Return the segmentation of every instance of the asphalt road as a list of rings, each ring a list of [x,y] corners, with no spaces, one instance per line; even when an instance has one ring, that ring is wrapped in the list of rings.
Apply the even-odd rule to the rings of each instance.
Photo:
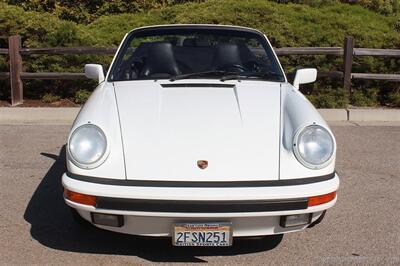
[[[172,248],[168,239],[143,238],[112,233],[93,228],[83,229],[74,224],[62,199],[62,191],[60,177],[63,171],[64,156],[59,154],[63,148],[69,126],[9,125],[0,125],[0,264],[147,264],[156,262],[173,263],[208,262],[214,264],[304,264],[372,264],[400,264],[400,126],[360,126],[348,124],[333,126],[338,144],[337,170],[341,177],[341,185],[336,206],[328,212],[323,222],[314,228],[280,237],[271,237],[236,240],[232,248]]]

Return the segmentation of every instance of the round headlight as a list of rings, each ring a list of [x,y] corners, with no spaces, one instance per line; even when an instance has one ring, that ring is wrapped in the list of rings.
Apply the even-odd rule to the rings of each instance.
[[[103,156],[106,152],[107,144],[106,136],[100,128],[94,125],[90,124],[86,124],[75,129],[71,136],[69,140],[69,152],[73,160],[79,164],[86,166],[92,165],[99,161]]]
[[[324,128],[315,124],[310,126],[306,127],[297,134],[296,134],[293,145],[295,157],[304,165],[309,168],[315,169],[319,169],[325,167],[329,162],[334,152],[334,141],[332,135]]]

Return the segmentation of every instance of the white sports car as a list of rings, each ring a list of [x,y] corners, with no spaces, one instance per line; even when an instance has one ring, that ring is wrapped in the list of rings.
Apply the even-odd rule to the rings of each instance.
[[[101,65],[90,64],[85,66],[85,75],[96,80],[100,83],[75,119],[67,144],[67,171],[62,178],[65,200],[78,220],[91,223],[100,228],[123,233],[148,236],[169,236],[176,246],[230,246],[234,237],[280,234],[302,230],[321,222],[326,210],[335,204],[339,180],[335,170],[336,143],[331,130],[313,106],[299,91],[299,85],[316,81],[316,69],[302,69],[297,71],[293,84],[289,84],[277,57],[266,36],[257,30],[242,27],[214,25],[170,25],[138,28],[126,34],[105,77]]]

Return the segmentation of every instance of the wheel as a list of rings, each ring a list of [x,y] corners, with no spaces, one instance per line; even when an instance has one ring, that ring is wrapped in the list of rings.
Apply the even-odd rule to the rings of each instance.
[[[92,224],[80,216],[76,209],[69,207],[72,217],[75,222],[75,223],[84,228],[87,228],[92,226]]]
[[[322,222],[323,218],[324,219],[326,212],[326,210],[324,211],[323,212],[318,219],[309,225],[308,228],[311,228]]]

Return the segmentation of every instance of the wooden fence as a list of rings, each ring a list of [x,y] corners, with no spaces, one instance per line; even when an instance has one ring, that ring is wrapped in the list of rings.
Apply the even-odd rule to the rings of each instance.
[[[40,54],[53,55],[78,54],[113,55],[118,48],[91,47],[67,47],[45,48],[21,48],[20,36],[16,35],[8,38],[9,49],[0,49],[0,54],[8,55],[9,59],[9,72],[0,72],[0,79],[9,79],[11,87],[11,104],[14,106],[23,103],[23,79],[56,79],[60,80],[77,79],[86,79],[84,73],[66,73],[44,72],[35,73],[23,72],[22,63],[22,55]],[[359,48],[354,48],[354,38],[350,36],[345,38],[343,47],[287,47],[274,49],[279,56],[298,55],[331,55],[343,57],[343,71],[318,72],[318,77],[329,77],[343,80],[343,88],[351,92],[351,79],[363,79],[382,80],[400,82],[400,74],[352,73],[353,56],[397,57],[400,58],[400,49],[381,49]]]

